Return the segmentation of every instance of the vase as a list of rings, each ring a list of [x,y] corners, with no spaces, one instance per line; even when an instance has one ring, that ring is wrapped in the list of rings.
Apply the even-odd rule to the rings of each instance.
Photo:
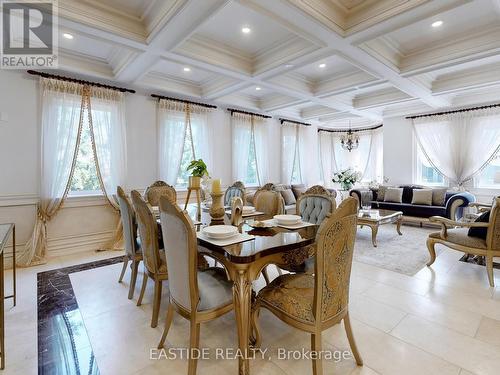
[[[197,176],[189,176],[189,188],[194,189],[199,189],[201,184],[201,177]]]
[[[213,221],[222,221],[224,220],[225,210],[222,200],[224,194],[222,193],[211,193],[212,200],[212,204],[209,210],[209,213]]]
[[[352,188],[353,184],[351,183],[341,183],[341,186],[342,190],[348,191]]]

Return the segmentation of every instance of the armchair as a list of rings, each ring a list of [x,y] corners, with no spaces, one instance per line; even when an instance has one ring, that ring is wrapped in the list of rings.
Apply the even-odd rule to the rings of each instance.
[[[430,234],[427,240],[427,247],[430,254],[430,260],[426,266],[431,266],[436,259],[435,244],[441,244],[451,249],[474,255],[484,256],[486,261],[486,267],[490,286],[494,288],[493,261],[493,257],[500,257],[500,197],[495,198],[491,208],[489,222],[471,222],[473,223],[457,222],[443,217],[435,216],[431,217],[429,221],[441,224],[441,231]],[[468,236],[468,228],[482,228],[486,228],[487,232],[486,239]],[[448,226],[455,227],[449,230]]]

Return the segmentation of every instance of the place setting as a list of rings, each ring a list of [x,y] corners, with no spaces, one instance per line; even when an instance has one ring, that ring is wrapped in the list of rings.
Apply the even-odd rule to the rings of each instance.
[[[230,225],[212,225],[201,228],[201,230],[197,232],[197,238],[204,241],[211,243],[217,246],[226,246],[231,245],[237,243],[253,240],[255,236],[244,232],[240,233],[237,227]]]

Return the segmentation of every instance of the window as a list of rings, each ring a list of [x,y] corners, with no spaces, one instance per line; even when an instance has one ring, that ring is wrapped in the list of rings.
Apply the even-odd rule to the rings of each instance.
[[[416,143],[416,154],[415,161],[416,159],[415,170],[415,182],[419,184],[426,185],[431,185],[442,186],[446,184],[446,180],[429,162],[423,153],[419,145]]]
[[[257,163],[255,146],[254,135],[252,131],[252,139],[250,143],[248,159],[248,164],[246,177],[244,183],[248,186],[256,186],[260,183],[258,182]]]
[[[79,148],[77,154],[73,177],[70,184],[69,195],[71,196],[92,195],[101,194],[101,190],[95,165],[93,149],[92,150],[91,134],[88,120],[88,116],[85,114],[83,115],[84,121],[82,125],[82,129]]]
[[[189,130],[188,126],[186,132],[184,139],[183,151],[182,156],[181,162],[178,175],[177,174],[176,187],[187,188],[189,180],[190,173],[187,169],[190,163],[194,158],[193,152],[193,148],[191,132]]]
[[[476,179],[476,186],[480,188],[485,188],[500,189],[500,152],[492,160],[487,167],[482,170]]]

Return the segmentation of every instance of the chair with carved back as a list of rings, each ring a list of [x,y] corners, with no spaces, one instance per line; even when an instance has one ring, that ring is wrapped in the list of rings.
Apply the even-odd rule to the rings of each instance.
[[[175,188],[163,181],[156,181],[145,190],[144,197],[148,204],[155,207],[159,205],[159,201],[161,196],[167,195],[171,197],[171,199],[177,200],[177,194]]]
[[[154,282],[153,310],[151,324],[152,328],[157,327],[159,310],[161,302],[162,286],[163,281],[168,279],[166,259],[164,250],[159,248],[158,227],[155,217],[146,203],[142,198],[139,192],[134,189],[131,193],[133,205],[135,209],[141,242],[141,246],[143,254],[143,262],[145,270],[143,277],[143,281],[140,294],[137,305],[141,305],[147,283],[148,278],[151,278]]]
[[[118,186],[116,195],[120,209],[120,216],[122,221],[124,242],[125,255],[123,261],[123,267],[118,282],[121,283],[125,274],[129,260],[132,262],[131,267],[131,276],[129,288],[128,299],[132,299],[134,293],[138,270],[139,264],[142,259],[142,253],[140,243],[137,237],[137,224],[135,214],[131,204],[122,187]]]
[[[166,315],[164,331],[157,348],[162,348],[166,339],[175,311],[190,322],[190,351],[199,349],[200,324],[213,320],[227,313],[233,309],[233,302],[232,285],[223,269],[214,267],[203,271],[198,271],[198,249],[196,232],[192,221],[185,211],[181,210],[177,204],[163,196],[160,200],[160,215],[161,225],[165,242],[169,280],[169,302]],[[190,356],[188,363],[188,375],[196,375],[197,360],[194,356]]]
[[[263,212],[266,218],[271,218],[276,215],[284,213],[284,201],[281,194],[278,192],[270,190],[262,190],[255,194],[254,203],[255,209],[260,212]]]
[[[244,184],[240,181],[236,181],[230,186],[229,186],[225,192],[224,197],[224,205],[226,206],[230,206],[232,198],[236,197],[240,197],[243,201],[244,204],[245,202],[245,188]]]
[[[320,352],[322,347],[322,332],[343,321],[352,352],[358,366],[363,364],[355,342],[351,327],[349,315],[349,287],[351,270],[356,233],[358,205],[354,198],[346,198],[331,215],[322,222],[316,235],[317,251],[315,259],[315,274],[287,274],[279,276],[259,292],[252,310],[252,326],[255,337],[255,346],[260,347],[262,341],[258,323],[260,308],[266,308],[282,321],[296,328],[311,334],[311,351]],[[322,375],[322,360],[318,356],[312,360],[313,375]]]
[[[485,257],[488,280],[491,287],[494,287],[493,260],[494,257],[500,257],[500,197],[495,197],[491,209],[483,210],[483,218],[473,222],[458,222],[442,217],[434,216],[429,219],[432,222],[441,223],[441,231],[429,234],[427,241],[427,247],[430,254],[430,260],[426,266],[431,266],[434,262],[436,258],[435,245],[440,244],[454,250],[460,251],[472,255],[476,255]],[[476,233],[469,232],[470,229]]]

